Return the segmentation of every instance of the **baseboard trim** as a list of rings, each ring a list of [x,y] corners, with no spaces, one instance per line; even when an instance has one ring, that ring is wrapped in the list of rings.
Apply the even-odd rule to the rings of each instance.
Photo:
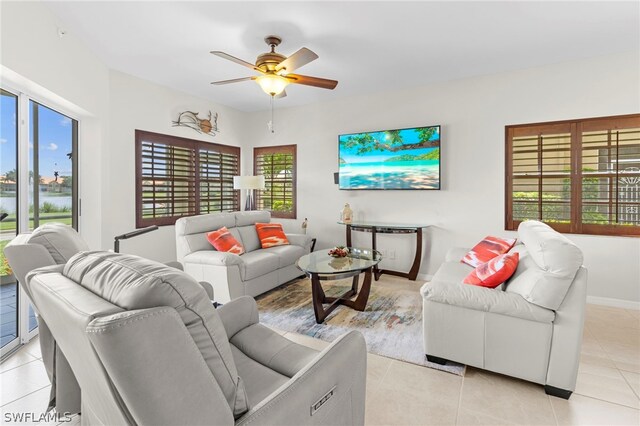
[[[636,310],[640,310],[640,302],[618,299],[602,297],[592,296],[587,296],[587,303],[592,304],[620,308]]]

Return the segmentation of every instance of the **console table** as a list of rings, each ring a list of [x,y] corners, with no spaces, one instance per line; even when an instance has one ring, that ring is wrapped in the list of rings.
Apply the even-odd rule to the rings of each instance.
[[[414,281],[416,280],[420,266],[422,254],[422,230],[430,225],[424,224],[404,224],[392,223],[370,222],[351,222],[353,223],[337,222],[346,226],[346,246],[351,248],[352,244],[351,231],[370,232],[372,236],[372,250],[377,250],[376,237],[377,234],[405,234],[412,233],[416,234],[416,248],[415,257],[411,268],[408,273],[384,269],[379,269],[377,265],[373,268],[375,280],[379,280],[379,277],[383,274],[398,276],[407,278]]]

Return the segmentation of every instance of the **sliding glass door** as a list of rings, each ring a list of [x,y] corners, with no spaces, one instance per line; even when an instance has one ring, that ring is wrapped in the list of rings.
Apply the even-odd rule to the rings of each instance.
[[[46,223],[56,222],[70,225],[77,229],[78,206],[77,197],[77,149],[78,121],[31,99],[24,94],[2,89],[0,111],[0,213],[8,213],[0,225],[0,283],[2,330],[0,353],[5,354],[19,344],[27,341],[37,333],[37,323],[34,311],[26,296],[17,284],[3,253],[4,246],[19,232],[28,232]]]
[[[3,252],[6,245],[17,234],[18,200],[18,180],[17,176],[18,160],[18,96],[5,90],[0,90],[0,214],[5,217],[0,224],[0,344],[2,348],[11,349],[19,344],[19,331],[18,327],[19,319],[19,293],[16,281],[4,256]]]

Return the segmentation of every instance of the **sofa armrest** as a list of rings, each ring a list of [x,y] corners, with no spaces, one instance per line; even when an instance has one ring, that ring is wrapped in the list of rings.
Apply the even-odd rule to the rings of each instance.
[[[205,250],[192,253],[184,257],[182,264],[190,263],[201,264],[205,264],[217,266],[225,266],[238,265],[243,263],[243,261],[239,255],[231,253],[211,250]]]
[[[304,248],[309,252],[312,244],[312,237],[305,234],[285,233],[286,236],[290,244],[300,246]]]
[[[454,261],[460,262],[463,257],[470,251],[470,248],[459,247],[455,247],[450,249],[449,249],[445,257],[445,262],[449,262]]]
[[[236,425],[263,424],[272,424],[289,425],[364,424],[367,355],[364,338],[359,332],[353,331],[340,337],[324,350],[309,364],[301,370],[285,384],[254,407],[237,421]]]
[[[217,309],[226,331],[229,339],[230,339],[237,333],[245,328],[258,323],[259,321],[257,304],[253,298],[249,296],[243,296],[226,303]]]

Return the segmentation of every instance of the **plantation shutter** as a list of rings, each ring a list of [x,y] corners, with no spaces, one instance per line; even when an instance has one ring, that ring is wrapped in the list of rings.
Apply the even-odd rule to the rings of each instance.
[[[199,153],[200,175],[200,214],[222,211],[235,211],[239,210],[239,200],[235,190],[233,188],[233,176],[239,175],[239,154],[234,147],[214,147],[200,148]]]
[[[177,218],[195,214],[195,157],[192,148],[143,139],[140,148],[141,173],[138,180],[141,187],[141,214],[142,226],[153,224],[161,225],[174,223]]]
[[[285,146],[278,146],[254,148],[254,175],[262,175],[265,179],[265,190],[257,191],[256,205],[259,210],[266,210],[271,212],[273,217],[282,218],[296,218],[296,145],[289,145]]]
[[[628,228],[640,226],[640,126],[639,119],[608,119],[595,123],[586,123],[582,125],[581,170],[582,198],[581,220],[583,232],[592,233],[604,228],[613,233],[624,233]]]
[[[571,125],[558,125],[524,129],[516,129],[511,132],[511,149],[510,156],[512,172],[511,177],[512,182],[510,195],[512,199],[511,229],[516,229],[519,223],[528,219],[533,219],[556,224],[558,228],[568,232],[571,218]]]
[[[154,133],[136,130],[136,227],[143,227],[153,225],[173,225],[178,218],[217,211],[239,210],[239,196],[233,189],[233,175],[239,175],[240,148],[232,147]]]
[[[612,235],[640,235],[640,114],[635,115],[566,121],[562,122],[506,126],[506,191],[505,228],[514,231],[522,221],[530,219],[541,220],[561,232]]]

